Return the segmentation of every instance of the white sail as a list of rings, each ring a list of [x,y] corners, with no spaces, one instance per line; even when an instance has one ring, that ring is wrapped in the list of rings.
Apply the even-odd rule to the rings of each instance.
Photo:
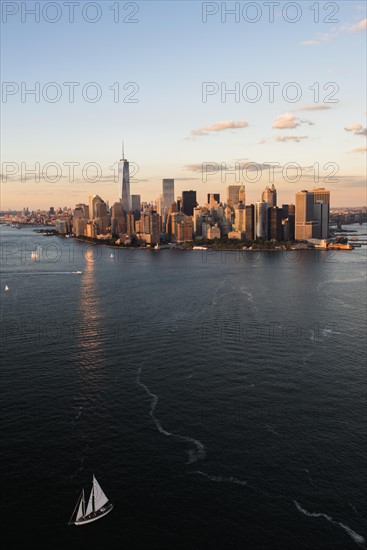
[[[4,290],[7,291],[9,290],[9,287],[6,285]]]
[[[84,515],[84,500],[85,502],[84,495],[84,491],[83,489],[81,496],[80,502],[76,517],[76,521],[83,517]]]
[[[93,486],[90,495],[87,507],[85,514],[85,516],[87,516],[94,511],[93,505],[93,501],[94,485]]]
[[[95,498],[95,510],[97,511],[107,503],[109,499],[107,498],[98,482],[94,476],[93,477],[94,494]]]

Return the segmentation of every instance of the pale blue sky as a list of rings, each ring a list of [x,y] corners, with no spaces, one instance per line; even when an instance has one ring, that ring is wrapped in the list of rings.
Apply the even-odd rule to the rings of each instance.
[[[30,15],[22,24],[19,1],[19,12],[2,22],[2,82],[25,83],[30,88],[38,81],[41,87],[50,82],[57,82],[63,91],[60,101],[53,103],[28,97],[22,104],[20,92],[2,102],[2,162],[36,163],[95,162],[102,166],[104,180],[94,184],[81,180],[71,183],[65,177],[56,183],[27,181],[21,184],[19,173],[2,185],[2,208],[71,206],[96,192],[111,203],[118,199],[118,189],[109,167],[120,158],[120,139],[125,138],[126,158],[139,165],[138,182],[131,185],[132,193],[141,193],[143,200],[154,200],[161,191],[161,178],[176,178],[176,196],[184,189],[196,189],[201,202],[208,192],[224,192],[225,184],[217,175],[202,183],[200,171],[193,170],[204,162],[233,163],[235,159],[245,159],[259,163],[277,162],[281,165],[295,161],[303,168],[319,162],[322,178],[327,174],[323,167],[328,161],[339,165],[339,183],[318,182],[331,189],[333,206],[365,204],[365,152],[357,152],[367,144],[362,132],[366,125],[366,31],[362,21],[366,16],[364,2],[336,2],[335,23],[313,22],[312,2],[297,2],[302,10],[300,20],[292,24],[283,20],[284,1],[275,10],[275,21],[270,23],[265,2],[257,2],[263,12],[260,21],[252,24],[242,18],[238,24],[231,15],[222,24],[219,3],[219,13],[209,17],[207,23],[202,22],[202,2],[138,2],[137,24],[113,23],[112,1],[98,2],[102,18],[93,25],[83,20],[81,10],[88,2],[81,1],[75,9],[75,23],[69,23],[67,7],[59,1],[61,20],[53,24],[42,20],[37,24]],[[238,81],[241,88],[250,82],[257,82],[264,94],[256,104],[241,99],[237,104],[231,95],[222,103],[219,93],[202,102],[202,82],[225,83],[230,90]],[[278,172],[275,182],[281,203],[293,201],[296,190],[314,186],[304,169],[305,178],[292,185]],[[115,103],[109,87],[115,83],[137,82],[139,103]],[[103,96],[98,103],[89,103],[82,99],[81,89],[87,82],[98,82]],[[289,82],[297,82],[302,90],[302,98],[296,104],[284,101],[281,88]],[[221,123],[245,121],[248,127],[202,132],[206,135],[192,136],[192,131]],[[262,189],[269,181],[265,171],[259,183],[246,183],[248,202],[257,200]],[[322,89],[326,82],[334,82],[340,87],[335,96],[339,103],[321,103],[327,92]],[[300,111],[306,106],[315,106],[313,92],[308,88],[316,82],[320,84],[320,104],[330,109]],[[75,92],[75,102],[71,105],[64,82],[81,82]],[[281,82],[275,90],[275,102],[270,104],[264,82]],[[273,129],[274,120],[286,113],[291,113],[286,119],[292,128]],[[320,20],[331,14],[331,9],[323,10],[326,2],[320,2]],[[359,134],[344,127],[360,124]],[[122,18],[130,13],[121,9]],[[236,2],[226,2],[230,9]],[[289,8],[289,18],[296,13]],[[36,2],[27,2],[29,8]]]

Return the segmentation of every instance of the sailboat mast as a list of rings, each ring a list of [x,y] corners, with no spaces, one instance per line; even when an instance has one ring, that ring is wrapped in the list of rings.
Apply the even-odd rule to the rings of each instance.
[[[83,503],[84,505],[84,489],[83,489],[79,497],[72,514],[68,523],[68,525],[70,525],[74,523],[74,521],[72,521],[75,515],[77,509],[78,509],[81,499],[83,499]],[[83,505],[83,510],[84,510],[84,506]]]

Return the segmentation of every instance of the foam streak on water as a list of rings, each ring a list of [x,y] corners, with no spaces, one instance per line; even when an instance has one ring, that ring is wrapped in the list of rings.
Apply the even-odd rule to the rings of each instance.
[[[213,476],[201,471],[197,471],[193,472],[193,473],[204,476],[205,477],[212,481],[216,482],[220,482],[236,484],[244,486],[248,484],[247,481],[244,481],[232,476]]]
[[[178,440],[191,442],[195,445],[195,449],[190,449],[188,452],[189,458],[187,464],[195,463],[196,461],[205,459],[206,454],[205,447],[201,442],[196,439],[186,436],[169,432],[163,428],[160,421],[154,414],[158,401],[158,397],[155,393],[154,395],[145,384],[141,382],[141,366],[138,371],[137,380],[137,384],[140,385],[151,398],[152,399],[149,414],[152,417],[159,432],[168,437],[172,437]]]
[[[359,545],[366,549],[365,538],[354,531],[346,525],[340,522],[335,521],[330,515],[323,513],[313,512],[309,512],[302,507],[295,499],[293,502],[299,511],[308,517],[312,517],[316,518],[321,517],[325,518],[328,521],[336,525],[339,525],[342,529],[346,531],[351,538]]]

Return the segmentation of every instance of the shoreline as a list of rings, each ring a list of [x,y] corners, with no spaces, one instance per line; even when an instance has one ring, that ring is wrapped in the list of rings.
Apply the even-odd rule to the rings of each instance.
[[[293,251],[291,252],[300,251],[318,251],[325,252],[333,250],[348,251],[354,250],[354,246],[351,249],[335,248],[299,247],[296,244],[288,248],[287,247],[281,248],[236,248],[208,247],[204,249],[200,249],[176,247],[158,249],[148,246],[147,247],[141,246],[127,246],[115,245],[104,242],[89,241],[78,237],[68,237],[84,243],[95,245],[102,245],[111,248],[121,250],[130,250],[139,251],[137,250],[159,252],[166,250],[171,251],[177,251],[184,252],[189,251],[207,253],[212,251],[235,252],[278,252]],[[65,236],[57,235],[56,236],[65,238]]]

